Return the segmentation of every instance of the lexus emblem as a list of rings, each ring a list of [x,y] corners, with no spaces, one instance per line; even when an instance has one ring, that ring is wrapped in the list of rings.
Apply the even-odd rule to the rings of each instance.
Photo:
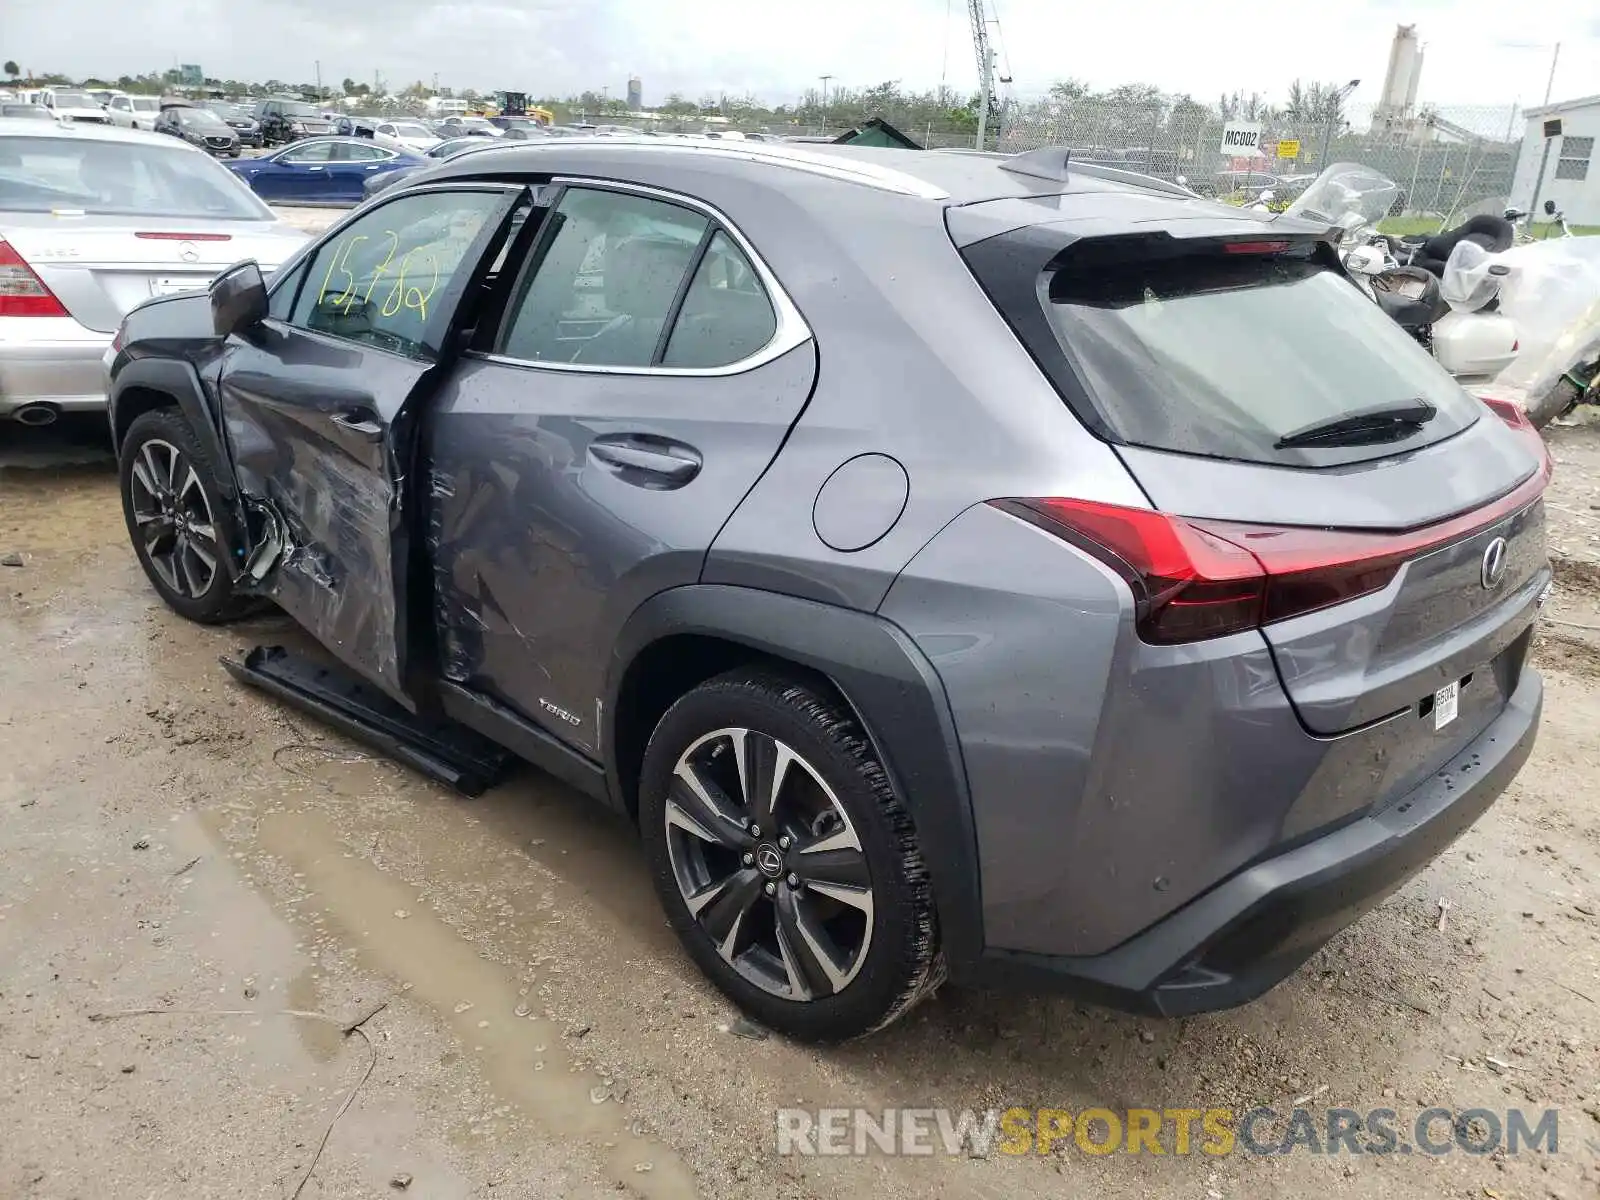
[[[178,252],[181,259],[185,262],[192,263],[198,261],[200,255],[194,244],[186,241],[180,244]]]
[[[783,866],[782,857],[778,849],[770,844],[763,844],[756,852],[756,864],[762,873],[771,878],[776,878],[782,871]]]
[[[1498,586],[1504,577],[1507,566],[1507,543],[1505,537],[1495,537],[1485,548],[1481,564],[1480,581],[1484,590],[1491,590]]]

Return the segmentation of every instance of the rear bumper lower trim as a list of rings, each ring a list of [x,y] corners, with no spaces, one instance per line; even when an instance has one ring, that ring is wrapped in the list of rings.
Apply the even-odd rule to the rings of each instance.
[[[1113,1007],[1174,1017],[1232,1007],[1255,999],[1295,970],[1334,934],[1370,910],[1429,863],[1489,808],[1518,772],[1533,749],[1541,714],[1544,684],[1536,671],[1527,669],[1505,710],[1470,744],[1417,787],[1381,809],[1282,854],[1245,869],[1113,950],[1094,956],[1071,957],[988,950],[970,974],[969,981],[1071,991]]]

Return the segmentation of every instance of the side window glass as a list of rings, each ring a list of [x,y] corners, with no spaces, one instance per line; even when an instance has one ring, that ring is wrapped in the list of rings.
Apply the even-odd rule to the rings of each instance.
[[[300,280],[305,276],[305,266],[301,265],[290,274],[271,281],[272,285],[269,300],[268,313],[271,318],[286,322],[291,319],[291,307],[295,300]]]
[[[626,193],[574,188],[566,192],[551,217],[554,233],[546,242],[543,258],[513,306],[498,352],[523,360],[640,367],[651,365],[668,315],[708,224],[704,217],[678,205]]]
[[[328,141],[321,141],[295,148],[283,154],[279,160],[287,163],[324,163],[331,160],[336,143]]]
[[[318,249],[307,265],[307,278],[289,321],[297,326],[413,357],[423,357],[425,331],[455,276],[474,267],[464,256],[490,216],[503,202],[502,192],[433,192],[392,200],[355,221]]]
[[[686,294],[662,359],[663,366],[686,368],[710,368],[728,365],[749,357],[771,341],[777,329],[777,316],[756,272],[744,254],[726,233],[719,230],[713,237]]]

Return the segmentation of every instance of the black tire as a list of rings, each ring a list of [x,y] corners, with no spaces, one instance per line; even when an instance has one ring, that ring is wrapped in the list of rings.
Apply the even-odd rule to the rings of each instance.
[[[936,989],[945,976],[929,875],[909,815],[855,717],[837,701],[813,687],[765,670],[749,668],[731,672],[692,689],[669,708],[652,734],[641,769],[639,812],[642,834],[658,896],[685,949],[712,982],[757,1021],[799,1041],[828,1042],[864,1036],[891,1023]],[[672,838],[685,838],[681,825],[669,826],[668,806],[680,760],[734,727],[796,754],[782,779],[834,805],[807,832],[815,840],[853,835],[853,846],[841,853],[866,860],[868,916],[856,916],[822,890],[787,872],[808,870],[818,859],[801,860],[804,825],[791,825],[782,863],[761,882],[748,851],[762,848],[741,843],[743,867],[725,868],[767,890],[763,896],[745,889],[749,945],[739,950],[740,920],[725,943],[735,947],[729,959],[690,907],[673,858]],[[792,984],[798,973],[807,994],[805,962],[814,981],[822,958],[811,952],[781,960],[791,985],[785,995],[751,981],[751,960],[776,964],[778,959],[758,944],[760,929],[773,930],[803,902],[811,914],[831,908],[846,925],[857,920],[870,934],[849,956],[851,975],[836,991],[827,985],[801,999]],[[773,851],[773,835],[787,826],[777,818],[761,845]],[[734,859],[741,850],[713,848],[708,841],[701,848]],[[707,770],[731,770],[736,754]],[[813,915],[805,917],[808,931],[819,928]],[[701,911],[711,915],[718,904],[706,903]],[[743,769],[733,775],[735,795]],[[709,882],[699,896],[716,890]],[[781,953],[783,936],[774,932]]]
[[[160,408],[141,415],[132,424],[119,449],[119,485],[126,525],[135,554],[155,590],[170,608],[190,620],[207,625],[241,618],[261,606],[260,600],[236,593],[229,563],[240,543],[225,506],[220,502],[215,469],[184,416],[175,408]],[[189,560],[156,565],[163,557],[159,547],[154,554],[146,533],[151,463],[166,463],[168,446],[181,455],[178,481],[170,490],[183,492],[171,509],[189,522],[183,540],[195,548],[194,554],[179,553]],[[203,554],[215,559],[207,585],[198,588],[191,572],[204,569]],[[205,540],[197,531],[208,524],[214,536]],[[187,468],[192,466],[195,480],[189,482]],[[160,521],[170,528],[171,522],[163,516]]]

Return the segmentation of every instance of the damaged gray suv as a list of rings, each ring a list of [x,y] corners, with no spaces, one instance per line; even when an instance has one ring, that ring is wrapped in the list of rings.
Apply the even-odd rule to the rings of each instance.
[[[438,166],[352,213],[265,281],[249,262],[228,270],[204,293],[153,300],[129,314],[110,362],[110,398],[128,532],[154,589],[181,615],[210,623],[270,600],[322,643],[327,662],[258,647],[234,672],[468,792],[486,786],[515,754],[636,822],[663,906],[691,958],[753,1017],[800,1039],[848,1038],[884,1026],[945,980],[1068,989],[1106,1004],[1172,1015],[1256,998],[1423,866],[1487,809],[1531,752],[1543,693],[1528,652],[1549,580],[1542,501],[1550,460],[1516,408],[1472,399],[1343,275],[1329,228],[1257,216],[1051,150],[1010,157],[881,148],[600,140],[506,146]]]

